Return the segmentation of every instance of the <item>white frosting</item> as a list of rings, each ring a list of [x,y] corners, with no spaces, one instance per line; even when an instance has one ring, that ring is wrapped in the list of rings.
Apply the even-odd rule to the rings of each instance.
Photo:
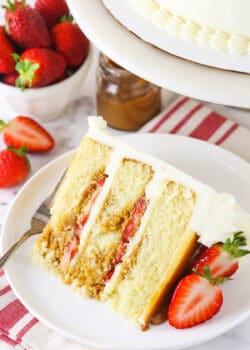
[[[88,119],[89,131],[94,130],[99,129],[97,130],[105,131],[107,126],[107,122],[100,116],[90,116]]]
[[[136,150],[104,132],[100,122],[97,122],[93,117],[88,119],[91,126],[88,136],[98,141],[108,145],[114,148],[115,158],[126,157],[137,159],[151,165],[155,171],[155,175],[149,184],[146,190],[146,195],[148,199],[154,198],[161,188],[163,179],[172,180],[188,187],[197,194],[197,202],[191,219],[188,227],[199,235],[199,241],[203,244],[209,246],[219,241],[223,242],[229,237],[233,238],[233,233],[237,231],[244,231],[250,243],[250,216],[239,208],[232,196],[228,194],[220,194],[208,186],[198,181],[169,164],[149,155]],[[114,173],[118,163],[115,160],[111,161],[108,168],[110,175]],[[99,198],[94,207],[97,212],[103,199]],[[103,189],[110,186],[107,179]],[[151,209],[148,207],[147,212]]]
[[[230,33],[240,33],[243,35],[250,36],[250,25],[249,21],[250,5],[249,0],[202,0],[202,2],[199,0],[155,0],[159,7],[168,9],[172,12],[183,17],[187,20],[195,21],[202,26],[212,28],[212,29]],[[143,1],[147,3],[147,0]]]
[[[187,41],[194,41],[198,44],[204,47],[209,47],[216,50],[228,51],[230,54],[243,55],[249,54],[250,36],[250,23],[249,19],[250,7],[250,0],[241,0],[240,2],[233,0],[222,0],[218,1],[212,0],[203,0],[201,5],[201,0],[127,0],[136,11],[150,22],[154,25],[161,28],[170,34],[175,35]]]

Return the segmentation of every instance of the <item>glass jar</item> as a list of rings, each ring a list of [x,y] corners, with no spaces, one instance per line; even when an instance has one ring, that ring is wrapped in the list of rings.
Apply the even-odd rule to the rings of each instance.
[[[161,89],[158,87],[131,73],[119,66],[103,54],[100,54],[99,59],[99,64],[97,72],[97,93],[96,98],[98,114],[102,116],[111,127],[123,130],[136,130],[143,126],[146,122],[156,115],[161,110]]]

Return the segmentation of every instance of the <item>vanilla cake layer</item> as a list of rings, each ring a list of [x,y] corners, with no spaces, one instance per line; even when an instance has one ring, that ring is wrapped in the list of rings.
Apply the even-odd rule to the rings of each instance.
[[[74,280],[75,285],[79,287],[85,286],[85,290],[89,296],[97,296],[104,287],[105,283],[105,277],[109,271],[113,268],[117,246],[121,241],[123,231],[139,198],[143,197],[145,193],[145,189],[147,185],[153,177],[153,171],[151,166],[136,160],[123,158],[116,172],[109,191],[96,219],[86,237],[81,248],[81,253],[69,271],[67,271],[67,277],[71,282]]]
[[[144,228],[135,242],[119,267],[119,271],[107,285],[102,294],[102,299],[111,304],[113,308],[126,318],[130,318],[138,324],[145,330],[153,314],[178,278],[182,274],[186,264],[194,252],[198,236],[187,227],[190,220],[195,206],[196,196],[191,190],[172,181],[163,183],[161,194],[152,204],[148,209],[150,213]]]
[[[74,157],[60,188],[53,206],[51,210],[51,217],[49,222],[43,231],[36,244],[37,252],[43,259],[48,268],[60,272],[58,269],[65,249],[75,234],[75,225],[81,225],[81,221],[92,197],[96,190],[96,184],[98,180],[102,179],[112,153],[112,148],[97,141],[90,138],[84,138]]]

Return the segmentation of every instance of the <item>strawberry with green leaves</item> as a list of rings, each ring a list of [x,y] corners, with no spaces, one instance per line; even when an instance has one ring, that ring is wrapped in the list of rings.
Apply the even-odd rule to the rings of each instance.
[[[210,266],[211,274],[213,278],[222,277],[230,277],[235,273],[238,268],[238,259],[250,253],[250,251],[241,248],[247,246],[247,241],[245,236],[243,232],[236,232],[232,240],[228,238],[224,243],[218,243],[211,246],[203,249],[196,260],[194,267],[201,273],[205,265],[206,266]]]
[[[25,180],[29,173],[30,169],[30,165],[28,160],[25,154],[26,150],[24,147],[19,149],[14,148],[10,147],[1,151],[0,152],[0,188],[6,188],[18,185]]]
[[[61,80],[65,75],[67,65],[65,60],[63,56],[59,53],[48,49],[39,48],[35,48],[24,51],[21,56],[17,55],[13,55],[17,63],[16,66],[16,71],[20,74],[16,82],[16,87],[27,88],[34,88],[43,87],[51,84]]]
[[[221,288],[217,286],[223,283],[229,278],[213,278],[210,273],[210,269],[207,265],[200,274],[195,268],[192,274],[188,275],[181,280],[177,286],[172,297],[168,311],[168,318],[170,325],[178,329],[182,329],[192,327],[209,320],[217,314],[221,308],[223,301],[223,296]]]
[[[57,23],[59,23],[62,16],[66,15],[67,17],[69,14],[69,9],[67,4],[65,0],[37,0],[35,4],[35,9],[42,15],[46,22],[48,27],[51,28]]]
[[[30,117],[19,116],[6,123],[0,119],[0,131],[2,131],[3,140],[6,145],[14,148],[18,148],[25,147],[27,152],[46,152],[52,150],[54,146],[54,141],[52,137],[43,127]]]
[[[52,36],[55,47],[57,51],[61,53],[64,57],[66,61],[69,68],[76,68],[82,64],[84,60],[87,55],[89,47],[89,41],[81,30],[78,25],[72,22],[72,17],[68,17],[64,16],[61,23],[55,25],[52,29]]]
[[[14,48],[6,34],[4,26],[0,26],[0,74],[9,74],[15,72],[15,61],[13,57],[12,56],[15,52]]]
[[[52,48],[52,42],[50,34],[44,19],[38,11],[34,9],[27,5],[25,0],[17,1],[7,0],[7,5],[3,6],[6,10],[5,16],[6,22],[6,29],[13,42],[22,49],[34,48]]]

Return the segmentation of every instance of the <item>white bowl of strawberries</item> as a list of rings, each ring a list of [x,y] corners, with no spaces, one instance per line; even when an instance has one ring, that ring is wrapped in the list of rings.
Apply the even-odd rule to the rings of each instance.
[[[0,28],[0,93],[4,103],[0,104],[1,113],[8,111],[36,116],[39,120],[46,121],[58,117],[69,103],[77,99],[81,96],[82,85],[90,65],[92,54],[91,48],[88,40],[78,26],[74,23],[65,0],[36,0],[34,8],[27,4],[25,0],[6,0],[4,17],[6,22]],[[5,104],[5,111],[1,111],[1,106]]]

